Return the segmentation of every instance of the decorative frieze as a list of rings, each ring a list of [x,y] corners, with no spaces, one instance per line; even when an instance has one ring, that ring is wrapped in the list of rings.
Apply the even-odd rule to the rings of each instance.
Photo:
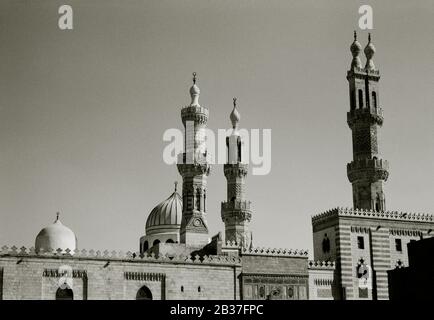
[[[61,269],[44,269],[43,273],[43,277],[55,277],[55,278],[64,276],[65,272],[67,272],[66,270],[62,271]],[[73,269],[72,272],[72,277],[75,278],[87,278],[87,274],[86,270],[77,270]]]
[[[360,209],[346,208],[338,207],[317,215],[312,216],[312,220],[313,226],[323,222],[335,217],[352,217],[363,218],[380,219],[402,221],[429,222],[434,223],[434,215],[430,214],[416,213],[406,213],[395,211],[379,211]]]
[[[127,280],[146,281],[163,281],[165,278],[165,274],[161,273],[154,273],[140,272],[136,272],[126,271],[128,272],[124,272],[124,278]]]

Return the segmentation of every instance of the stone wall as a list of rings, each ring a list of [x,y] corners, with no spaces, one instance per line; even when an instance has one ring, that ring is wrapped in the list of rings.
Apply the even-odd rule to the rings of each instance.
[[[136,299],[137,292],[143,285],[151,291],[153,299],[226,299],[231,300],[240,298],[239,287],[240,261],[235,258],[225,257],[210,257],[208,261],[194,261],[187,258],[185,262],[178,258],[174,261],[156,258],[140,259],[84,258],[62,255],[58,256],[12,255],[3,253],[0,257],[0,269],[3,269],[3,279],[0,290],[3,294],[3,299],[55,299],[60,279],[62,275],[58,270],[66,266],[72,270],[72,287],[74,294],[74,299],[89,299],[93,300],[104,299]]]

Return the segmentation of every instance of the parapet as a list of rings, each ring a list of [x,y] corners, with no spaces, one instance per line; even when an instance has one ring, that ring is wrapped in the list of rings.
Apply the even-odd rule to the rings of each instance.
[[[304,258],[308,256],[308,251],[306,250],[291,249],[263,248],[242,248],[241,250],[241,254],[244,255],[255,255],[268,256],[289,257],[302,257]]]
[[[337,207],[320,214],[312,216],[312,224],[316,225],[324,221],[334,217],[354,217],[366,219],[379,219],[400,221],[429,222],[434,223],[434,215],[430,214],[416,213],[406,213],[395,211],[377,211],[365,209],[357,209]]]
[[[149,254],[142,254],[139,252],[108,251],[108,250],[101,251],[97,250],[76,250],[72,251],[68,249],[64,250],[60,249],[54,250],[41,250],[36,252],[34,247],[30,248],[22,247],[18,249],[15,245],[10,248],[8,246],[3,246],[0,251],[0,257],[21,257],[44,258],[82,259],[94,260],[139,262],[172,263],[185,263],[209,265],[241,265],[241,259],[234,256],[212,255],[202,256],[196,255],[194,256],[182,254],[178,255],[156,255],[153,253]]]
[[[336,266],[335,262],[329,261],[317,261],[309,260],[308,263],[308,269],[319,270],[317,269],[324,270],[334,270]]]

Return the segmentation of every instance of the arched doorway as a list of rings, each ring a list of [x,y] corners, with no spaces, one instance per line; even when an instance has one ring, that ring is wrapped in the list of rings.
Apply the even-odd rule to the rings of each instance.
[[[61,289],[63,288],[58,288],[56,292],[56,300],[73,300],[73,290],[69,288]]]
[[[152,294],[148,287],[146,286],[142,286],[138,291],[136,295],[136,300],[152,300]]]

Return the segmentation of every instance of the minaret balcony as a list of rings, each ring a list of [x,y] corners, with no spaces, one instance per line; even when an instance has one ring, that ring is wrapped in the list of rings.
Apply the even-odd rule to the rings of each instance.
[[[355,109],[348,112],[347,113],[347,122],[350,128],[352,128],[354,124],[366,123],[370,125],[371,124],[377,124],[381,126],[382,125],[384,120],[382,108],[377,107],[377,108],[372,107],[370,108]]]
[[[191,158],[186,161],[187,157],[186,153],[182,153],[178,155],[178,161],[177,165],[179,173],[184,177],[185,176],[209,175],[211,170],[211,165],[209,161],[209,156],[205,153],[198,153],[194,159],[192,153]]]
[[[355,181],[361,180],[365,180],[374,181],[382,180],[386,181],[388,177],[389,164],[387,160],[379,159],[376,158],[372,159],[364,159],[352,161],[352,162],[347,164],[347,174],[348,178],[351,183]]]
[[[251,222],[252,214],[250,208],[251,201],[241,200],[233,200],[235,201],[223,202],[221,204],[221,215],[223,222],[228,223],[226,222],[239,223],[245,221]]]
[[[250,211],[250,209],[251,201],[243,200],[233,200],[235,201],[222,202],[221,204],[221,208],[222,212],[225,211],[245,210]]]
[[[242,163],[237,163],[235,164],[224,164],[224,173],[226,177],[232,176],[233,177],[242,176],[246,176],[248,173],[248,168],[249,168],[248,164]]]
[[[191,121],[203,123],[206,123],[208,119],[209,115],[209,110],[205,107],[204,107],[197,105],[193,105],[195,106],[189,105],[191,106],[186,106],[181,109],[181,117],[184,125],[186,121]]]
[[[352,78],[365,79],[367,75],[369,78],[367,79],[371,80],[375,80],[378,81],[380,78],[380,71],[378,70],[367,70],[363,67],[360,67],[354,66],[352,70],[348,70],[347,73],[347,80],[351,79]]]

